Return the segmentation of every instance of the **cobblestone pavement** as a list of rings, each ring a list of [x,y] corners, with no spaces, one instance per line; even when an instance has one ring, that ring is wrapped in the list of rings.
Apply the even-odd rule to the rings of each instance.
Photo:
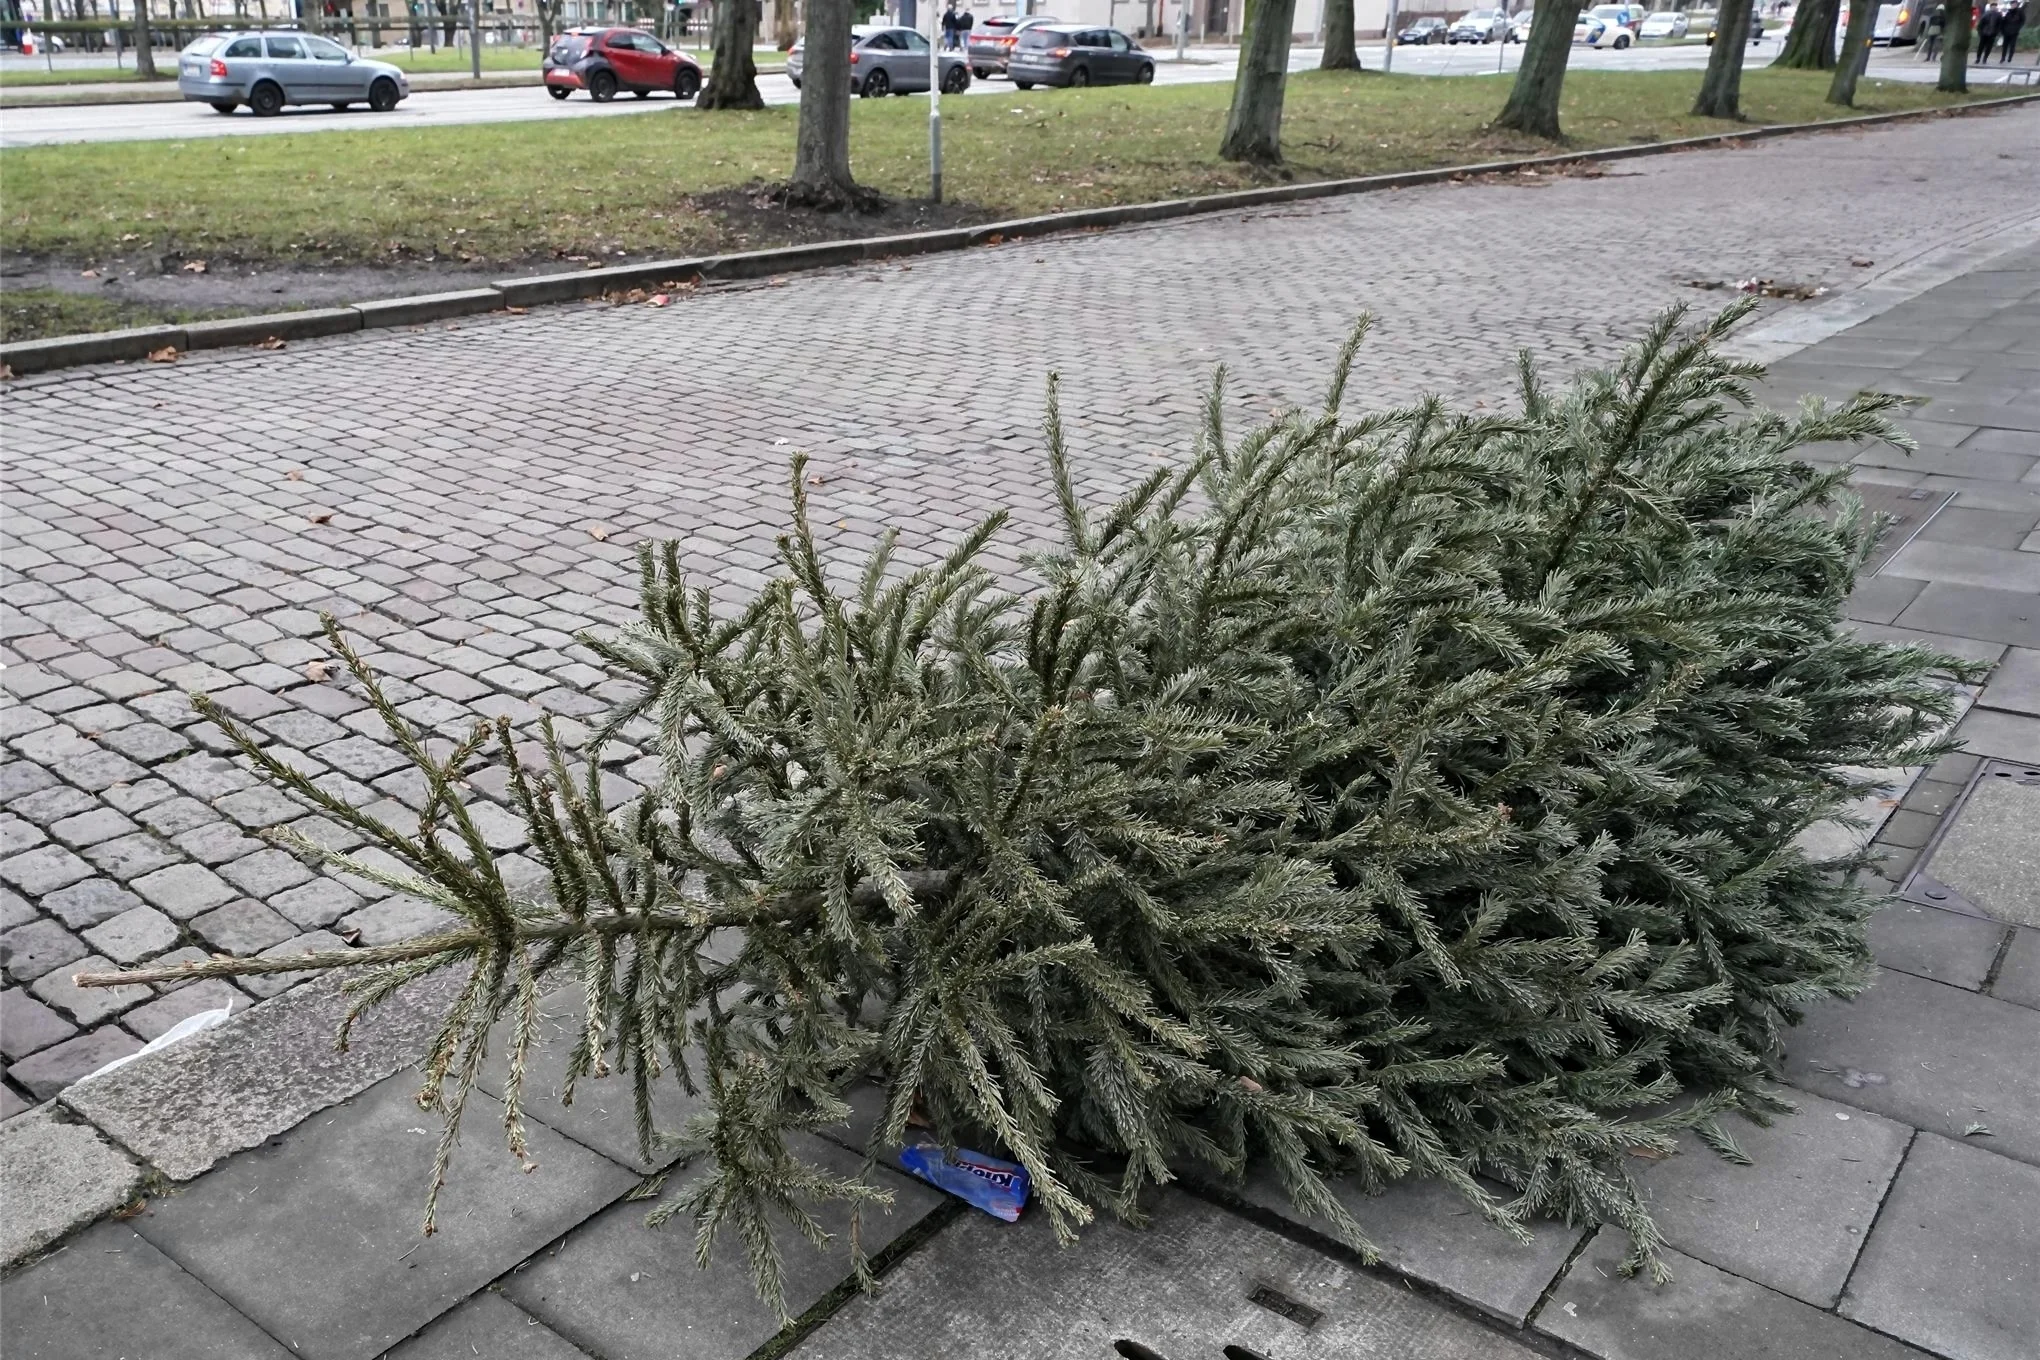
[[[326,669],[318,612],[339,613],[413,721],[445,733],[500,714],[528,731],[545,712],[580,721],[601,709],[604,678],[574,632],[629,617],[637,543],[675,536],[689,568],[735,599],[767,579],[791,453],[810,451],[816,516],[846,546],[901,524],[909,562],[997,505],[1018,514],[996,557],[1009,566],[1053,521],[1035,431],[1045,373],[1055,369],[1089,492],[1103,497],[1184,447],[1209,368],[1229,362],[1240,415],[1314,396],[1349,322],[1364,308],[1379,318],[1352,392],[1365,403],[1432,391],[1497,399],[1524,344],[1555,372],[1608,356],[1667,302],[1719,303],[1688,282],[1763,276],[1852,288],[1928,252],[1983,245],[2034,222],[2040,109],[1622,163],[1593,178],[1444,186],[798,277],[682,298],[669,308],[592,306],[15,381],[5,391],[5,766],[0,768],[8,1109],[45,1097],[194,1012],[247,996],[227,982],[81,993],[68,978],[93,965],[388,941],[433,924],[429,910],[359,879],[317,873],[254,835],[282,823],[330,840],[338,829],[254,780],[182,696],[204,689],[337,795],[402,821],[422,793],[362,699]],[[616,752],[613,789],[627,794],[638,771],[628,747]],[[507,816],[495,823],[506,850],[520,834]]]

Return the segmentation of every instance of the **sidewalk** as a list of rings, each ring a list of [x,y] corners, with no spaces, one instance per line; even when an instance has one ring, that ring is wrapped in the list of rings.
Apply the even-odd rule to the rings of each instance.
[[[1766,400],[1873,387],[1931,399],[1906,420],[1922,451],[1860,458],[1858,482],[1905,518],[1850,610],[1868,634],[1921,641],[1998,666],[1960,722],[1968,752],[1898,778],[1875,816],[1893,900],[1872,926],[1881,980],[1856,1003],[1819,1005],[1791,1038],[1788,1073],[1800,1111],[1769,1129],[1734,1126],[1755,1165],[1735,1168],[1700,1147],[1636,1167],[1671,1247],[1672,1285],[1619,1279],[1620,1235],[1544,1224],[1530,1247],[1514,1247],[1429,1184],[1348,1201],[1386,1259],[1361,1269],[1270,1192],[1167,1191],[1145,1232],[1097,1225],[1073,1251],[1055,1251],[1040,1214],[1008,1227],[892,1175],[896,1206],[864,1234],[888,1274],[883,1294],[854,1295],[841,1256],[789,1255],[789,1306],[809,1310],[797,1360],[1111,1355],[1248,1359],[1524,1360],[1542,1353],[1612,1360],[2031,1360],[2040,1346],[2040,620],[2040,246],[2025,245],[1828,336],[1872,305],[1875,290],[1775,316],[1749,342],[1776,360]],[[502,1155],[489,1109],[475,1109],[434,1238],[418,1236],[419,1195],[438,1125],[409,1101],[436,998],[405,998],[335,1056],[331,985],[314,982],[264,1004],[233,1025],[80,1086],[0,1124],[5,1259],[59,1247],[0,1283],[0,1346],[11,1360],[63,1357],[594,1360],[749,1357],[775,1341],[728,1242],[700,1275],[684,1223],[651,1234],[627,1196],[642,1176],[624,1091],[587,1087],[570,1110],[545,1093],[528,1105],[535,1174]],[[401,901],[326,903],[332,881],[221,853],[222,871],[130,865],[149,836],[77,820],[111,811],[65,792],[161,789],[133,813],[192,855],[285,816],[200,750],[171,762],[130,722],[133,758],[168,774],[132,782],[103,754],[44,743],[64,782],[8,792],[7,881],[45,903],[100,882],[68,848],[22,865],[46,825],[141,896],[78,929],[114,958],[164,913],[228,937],[341,919],[400,932]],[[612,585],[589,574],[525,600],[548,541],[534,536],[492,577],[503,589],[377,594],[377,609],[438,629],[489,678],[543,704],[573,662],[486,656],[463,602],[550,627],[562,611],[610,609]],[[280,641],[169,598],[202,626],[241,630],[194,667],[240,666],[230,700],[374,797],[390,768],[344,722],[264,699],[260,669],[302,665]],[[83,962],[65,961],[4,1000],[10,1080],[75,1070],[14,1051]],[[442,453],[427,435],[411,453],[381,448],[373,477],[394,488]],[[243,602],[295,592],[277,578],[184,584]],[[430,706],[458,688],[421,660],[402,701]],[[376,552],[435,576],[424,540],[392,532]],[[1064,263],[1135,238],[1122,232],[1036,249]],[[119,387],[139,439],[160,420],[147,387]],[[177,994],[106,1000],[131,1026],[142,1007],[197,1008]],[[733,497],[758,470],[740,457],[700,488]],[[81,698],[51,711],[82,713],[110,672],[75,666]],[[533,521],[509,514],[477,529],[508,543]],[[566,1055],[555,1046],[529,1087],[550,1094]],[[37,617],[77,632],[86,612],[58,601]],[[297,431],[284,428],[268,475],[279,487]],[[848,1131],[812,1154],[849,1170]],[[731,562],[755,531],[718,520]],[[86,920],[111,905],[76,893],[59,905]],[[662,1124],[685,1117],[680,1091],[669,1084]],[[573,314],[551,322],[553,336],[597,324]],[[479,345],[476,331],[408,339]],[[310,557],[297,584],[337,570]],[[213,805],[231,820],[182,824]],[[167,382],[144,369],[108,383]],[[792,288],[762,296],[811,309]],[[215,366],[222,382],[259,370]]]

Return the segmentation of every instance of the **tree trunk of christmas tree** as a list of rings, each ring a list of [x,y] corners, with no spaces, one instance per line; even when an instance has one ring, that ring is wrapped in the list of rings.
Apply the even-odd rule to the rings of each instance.
[[[1230,161],[1270,165],[1280,163],[1280,130],[1295,0],[1249,0],[1230,113],[1219,154]]]
[[[1808,0],[1798,7],[1782,49],[1772,66],[1791,69],[1832,69],[1836,63],[1834,38],[1839,16],[1839,0]],[[1870,0],[1873,18],[1875,13],[1875,0]]]
[[[1957,0],[1947,6],[1941,57],[1940,77],[1936,87],[1940,92],[1965,93],[1967,89],[1966,75],[1972,31],[1970,6]]]
[[[854,183],[849,155],[851,11],[850,0],[809,0],[794,173],[782,196],[787,204],[831,211],[847,208],[867,209],[883,201],[879,195]]]
[[[136,69],[138,77],[145,79],[154,79],[157,73],[153,55],[153,46],[147,0],[134,0],[133,8]]]
[[[1750,25],[1757,22],[1753,9],[1753,0],[1722,0],[1718,13],[1715,34],[1702,86],[1693,108],[1695,116],[1740,120],[1739,89]]]
[[[704,85],[697,98],[697,106],[703,109],[762,109],[765,105],[756,83],[756,69],[752,53],[761,16],[758,0],[717,0],[712,17],[712,63]]]
[[[1559,117],[1559,102],[1579,7],[1577,0],[1556,3],[1552,0],[1542,0],[1536,13],[1515,83],[1495,126],[1556,141],[1562,139]]]
[[[1869,59],[1877,10],[1872,4],[1854,0],[1855,6],[1852,10],[1841,53],[1827,97],[1827,102],[1844,107],[1852,107],[1856,84]]]
[[[1356,48],[1354,0],[1327,0],[1324,13],[1325,36],[1320,70],[1363,70]]]

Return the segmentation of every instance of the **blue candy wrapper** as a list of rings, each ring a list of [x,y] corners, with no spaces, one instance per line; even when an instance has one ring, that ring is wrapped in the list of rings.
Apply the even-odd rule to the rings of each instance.
[[[921,1143],[905,1147],[900,1154],[901,1164],[908,1172],[1006,1222],[1017,1222],[1030,1191],[1030,1177],[1024,1168],[1014,1163],[965,1149],[947,1155],[939,1144]]]

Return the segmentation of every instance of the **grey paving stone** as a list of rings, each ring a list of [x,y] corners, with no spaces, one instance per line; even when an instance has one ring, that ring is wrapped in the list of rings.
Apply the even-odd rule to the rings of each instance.
[[[196,753],[158,768],[157,772],[188,795],[206,803],[253,786],[257,782],[255,777],[216,755]]]
[[[138,897],[112,881],[95,877],[43,897],[41,906],[73,930],[83,930],[143,905]]]
[[[46,838],[45,833],[39,828],[21,818],[11,815],[0,816],[0,856],[12,855],[42,843]]]
[[[2011,777],[2002,768],[1979,779],[1931,857],[1931,874],[1962,894],[1974,906],[1998,920],[2040,927],[2040,781],[2029,783]]]
[[[137,723],[102,735],[100,739],[107,747],[142,765],[153,765],[189,750],[190,744],[183,736],[169,728],[152,723]]]
[[[0,1340],[12,1360],[77,1360],[122,1357],[152,1360],[286,1360],[291,1354],[123,1223],[109,1222],[90,1229],[63,1251],[18,1274],[0,1286],[5,1315],[0,1315]]]
[[[137,833],[93,846],[85,852],[86,856],[99,871],[126,883],[138,877],[177,864],[179,857],[173,849],[151,834]]]
[[[129,785],[118,785],[104,791],[101,796],[107,804],[131,816],[152,808],[177,796],[174,789],[165,781],[151,778]]]
[[[1956,1138],[1970,1122],[1982,1120],[1995,1129],[1994,1151],[2040,1164],[2040,1083],[2007,1081],[2006,1073],[2030,1072],[2032,1055],[2040,1052],[2040,1012],[1902,973],[1881,969],[1876,984],[1852,1002],[1821,1002],[1809,1008],[1805,1022],[1787,1036],[1785,1079],[1794,1087]]]
[[[99,792],[116,783],[131,783],[146,777],[146,769],[111,750],[95,750],[89,753],[56,762],[52,769],[69,783],[92,792]]]
[[[586,1355],[491,1289],[482,1291],[439,1319],[411,1340],[388,1353],[388,1360],[474,1360],[477,1356],[501,1360],[587,1360]]]
[[[110,807],[98,807],[91,811],[63,819],[53,824],[49,830],[52,838],[74,850],[78,850],[135,831],[134,823]]]
[[[138,1051],[142,1042],[115,1025],[106,1025],[43,1050],[11,1067],[8,1075],[40,1101],[52,1099],[74,1083],[113,1060]]]
[[[194,932],[220,951],[238,956],[250,955],[290,939],[300,931],[270,908],[249,899],[240,899],[191,919],[190,926]]]
[[[415,1075],[403,1072],[290,1134],[243,1155],[137,1221],[138,1231],[268,1332],[311,1360],[365,1360],[382,1352],[609,1203],[636,1183],[632,1174],[533,1121],[526,1123],[536,1170],[526,1175],[506,1152],[470,1145],[441,1196],[439,1233],[429,1238],[419,1232],[419,1216],[437,1137],[437,1120],[417,1110]],[[472,1139],[500,1116],[495,1101],[479,1094],[471,1099]],[[307,1219],[322,1225],[318,1233],[300,1230]]]
[[[75,1026],[52,1009],[19,987],[10,987],[0,992],[0,1054],[10,1061],[15,1061],[69,1038],[76,1032]]]
[[[13,1263],[78,1226],[133,1199],[143,1171],[89,1126],[62,1120],[56,1111],[46,1107],[7,1121],[0,1128],[0,1188],[8,1209],[0,1219],[0,1263]],[[0,1332],[10,1356],[15,1355],[15,1313],[26,1300],[9,1282],[6,1291],[7,1305]],[[35,1317],[40,1308],[22,1310]],[[87,1354],[75,1349],[69,1355]]]
[[[1883,966],[1975,991],[1981,989],[1997,956],[2007,927],[2000,923],[1894,899],[1869,920],[1869,939],[1873,953]]]
[[[2017,927],[1990,992],[1994,997],[2020,1005],[2040,1009],[2040,931]]]
[[[440,908],[414,898],[392,897],[363,908],[344,918],[337,927],[343,932],[358,931],[360,944],[371,946],[394,943],[437,931],[456,928],[460,923],[458,918]]]
[[[407,759],[392,747],[361,736],[351,736],[318,747],[311,752],[316,758],[358,780],[369,781],[408,765]]]
[[[46,827],[58,820],[90,810],[97,805],[91,796],[66,784],[46,788],[9,800],[8,807],[11,812],[39,826]]]
[[[1800,1109],[1765,1128],[1738,1118],[1724,1121],[1724,1128],[1754,1162],[1742,1167],[1722,1160],[1691,1134],[1680,1135],[1680,1155],[1660,1161],[1638,1160],[1632,1170],[1668,1243],[1680,1251],[1818,1307],[1833,1308],[1913,1132],[1909,1127],[1805,1093],[1788,1093]]]
[[[179,795],[146,810],[140,817],[141,821],[162,836],[175,838],[201,827],[219,822],[219,815],[206,804],[187,795]]]
[[[1938,583],[1930,584],[1896,619],[1898,626],[2028,648],[2040,648],[2040,608],[2031,595],[2011,590],[1995,590],[1976,586]]]
[[[330,975],[256,1007],[217,1030],[209,1030],[67,1094],[66,1103],[174,1180],[191,1180],[230,1154],[256,1145],[414,1062],[433,1037],[457,988],[457,979],[414,984],[358,1021],[347,1052],[334,1051],[333,1037],[347,1006],[339,994],[340,979]]]
[[[1536,1318],[1535,1330],[1559,1339],[1600,1360],[1862,1360],[1920,1360],[1915,1351],[1873,1331],[1676,1252],[1664,1253],[1674,1279],[1656,1287],[1642,1275],[1625,1279],[1619,1273],[1628,1242],[1620,1229],[1605,1226],[1561,1280]]]
[[[22,983],[32,982],[61,967],[85,956],[89,951],[79,939],[54,921],[38,920],[0,934],[0,959],[9,978]]]
[[[1984,707],[2040,716],[2040,650],[2013,647],[2009,649],[1990,677],[1977,701]]]
[[[224,979],[202,979],[129,1012],[122,1019],[123,1026],[147,1041],[154,1040],[183,1020],[202,1012],[230,1009],[236,1016],[251,1005],[249,997]]]
[[[1033,1211],[1013,1226],[969,1210],[897,1266],[878,1295],[855,1297],[792,1353],[802,1360],[957,1360],[968,1355],[1083,1360],[1152,1353],[1180,1360],[1249,1354],[1299,1360],[1365,1357],[1399,1360],[1526,1360],[1533,1353],[1517,1342],[1402,1287],[1333,1260],[1185,1194],[1158,1196],[1152,1225],[1142,1231],[1103,1221],[1086,1228],[1075,1247],[1059,1250],[1045,1216]],[[1309,1326],[1299,1319],[1294,1304],[1321,1314]],[[619,1355],[633,1360],[656,1353],[642,1346]],[[717,1346],[701,1353],[713,1357],[742,1352]],[[1117,1350],[1122,1340],[1149,1350]]]
[[[1922,1133],[1905,1161],[1843,1302],[1842,1313],[1951,1360],[2027,1360],[2040,1351],[2040,1288],[2036,1288],[2036,1262],[2040,1262],[2040,1169],[1999,1156],[1984,1147]]]
[[[177,864],[137,878],[132,886],[143,898],[179,920],[188,920],[212,908],[223,905],[237,896],[235,890],[210,870],[195,864]]]
[[[265,900],[277,893],[307,882],[314,874],[292,855],[282,850],[271,848],[228,863],[219,870],[221,876],[252,897]]]
[[[261,951],[257,957],[272,958],[340,950],[348,947],[346,941],[326,930],[313,930]],[[262,998],[271,997],[312,978],[315,974],[308,972],[281,973],[252,975],[239,980],[240,987]]]
[[[1555,1222],[1539,1222],[1531,1244],[1522,1246],[1480,1218],[1454,1190],[1431,1178],[1411,1177],[1390,1185],[1381,1195],[1369,1196],[1349,1181],[1334,1183],[1334,1192],[1387,1264],[1519,1327],[1587,1231]],[[1251,1176],[1240,1193],[1245,1200],[1269,1212],[1329,1235],[1329,1226],[1299,1213],[1271,1175]],[[1513,1197],[1508,1191],[1491,1186],[1505,1203]]]
[[[705,1273],[694,1268],[692,1232],[683,1219],[655,1232],[645,1228],[646,1202],[619,1203],[576,1230],[559,1251],[546,1253],[513,1274],[503,1285],[506,1296],[569,1340],[607,1360],[636,1360],[684,1349],[691,1360],[737,1360],[777,1332],[777,1320],[758,1302],[740,1251],[717,1251]],[[827,1253],[789,1242],[785,1257],[787,1307],[796,1315],[849,1275],[850,1266],[842,1242],[848,1227],[848,1211],[830,1204],[815,1211],[836,1239]],[[928,1187],[882,1168],[873,1174],[895,1196],[891,1214],[868,1211],[861,1229],[865,1251],[874,1253],[938,1206],[942,1198]],[[800,1137],[794,1150],[837,1175],[854,1174],[861,1159],[827,1142]]]
[[[1956,734],[1968,751],[1981,755],[2040,765],[2040,717],[1992,709],[1972,707],[1958,725]],[[2036,615],[2040,617],[2040,599],[2032,607]]]
[[[148,906],[137,906],[85,932],[85,939],[96,951],[120,964],[129,965],[173,947],[180,937],[179,928],[170,918]]]
[[[269,899],[269,905],[301,930],[328,926],[361,905],[363,899],[331,877],[319,877],[305,884],[276,894]]]
[[[44,845],[0,861],[0,879],[31,897],[39,896],[91,876],[92,866],[60,846]]]
[[[222,865],[256,854],[263,849],[266,843],[245,834],[237,824],[223,820],[207,822],[177,836],[174,843],[183,853],[209,866]]]
[[[264,784],[216,800],[213,807],[240,825],[253,829],[276,825],[303,816],[306,810],[305,805],[274,787]]]
[[[0,1124],[10,1120],[35,1108],[27,1099],[17,1093],[13,1087],[0,1084]],[[4,1341],[5,1317],[0,1315],[0,1341]]]

